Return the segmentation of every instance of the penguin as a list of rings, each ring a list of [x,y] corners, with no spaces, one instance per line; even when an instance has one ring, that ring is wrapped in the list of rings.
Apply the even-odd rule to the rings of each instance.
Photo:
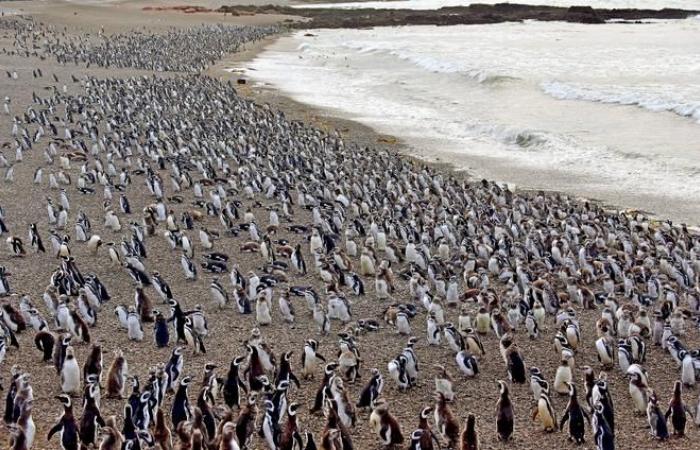
[[[471,378],[476,377],[479,373],[479,367],[476,358],[467,351],[462,349],[456,356],[456,363],[460,370],[466,377]]]
[[[287,410],[287,420],[280,434],[278,450],[296,450],[294,449],[302,450],[303,446],[302,438],[299,429],[296,416],[300,406],[299,404],[293,402],[288,405]]]
[[[107,376],[107,398],[123,398],[124,391],[128,374],[128,367],[127,362],[121,350],[117,350],[115,353],[115,357],[109,369]]]
[[[56,338],[51,332],[46,329],[42,329],[37,332],[34,339],[35,344],[36,348],[42,352],[43,356],[42,361],[47,362],[53,361],[52,360]]]
[[[302,373],[302,379],[313,379],[315,371],[318,369],[319,362],[326,362],[325,358],[317,352],[318,342],[313,339],[307,339],[304,345],[304,349],[301,355]]]
[[[682,397],[682,389],[683,385],[681,381],[676,381],[674,384],[674,390],[673,395],[669,403],[669,407],[664,416],[665,421],[670,417],[674,435],[681,437],[685,436],[685,431],[687,419],[687,414],[689,414],[689,410],[685,404]]]
[[[164,371],[167,377],[167,391],[174,391],[177,386],[177,381],[183,370],[184,366],[183,347],[175,347],[173,350],[169,359],[164,368]]]
[[[590,421],[588,414],[584,408],[582,408],[578,401],[578,398],[576,394],[576,387],[573,383],[569,383],[569,400],[559,423],[559,429],[563,430],[567,422],[569,425],[567,429],[569,436],[569,442],[573,442],[579,445],[585,443],[586,427],[586,420]]]
[[[435,392],[443,395],[448,402],[454,401],[455,395],[453,389],[453,381],[452,377],[445,367],[440,365],[433,365],[437,370],[434,380],[435,384]]]
[[[172,439],[172,435],[171,431],[166,423],[165,414],[162,408],[158,407],[156,411],[155,418],[155,424],[153,433],[153,437],[155,441],[160,447],[163,450],[173,450]]]
[[[61,371],[61,389],[64,394],[75,395],[79,394],[81,389],[80,386],[81,382],[80,369],[74,354],[74,350],[72,346],[68,346],[66,349],[65,359]]]
[[[88,377],[91,375],[97,376],[96,377],[99,382],[101,379],[103,367],[103,358],[101,345],[97,344],[92,344],[86,360],[83,366],[83,382],[87,384]]]
[[[248,397],[245,405],[237,417],[235,425],[235,432],[237,440],[240,446],[241,450],[247,449],[252,435],[254,431],[257,414],[257,408],[256,403],[257,397],[257,393],[251,393]]]
[[[324,406],[324,403],[329,386],[332,379],[335,375],[335,372],[339,365],[335,363],[327,363],[324,368],[324,377],[318,389],[317,389],[314,401],[314,405],[310,411],[313,414],[321,411]]]
[[[29,239],[31,246],[35,249],[37,253],[40,252],[45,253],[46,251],[36,225],[36,223],[32,223],[30,226],[29,235]]]
[[[140,317],[140,321],[144,323],[150,323],[154,321],[152,305],[150,298],[143,289],[143,285],[138,284],[135,290],[134,300],[136,311]]]
[[[394,416],[388,411],[388,407],[386,403],[383,399],[378,399],[375,404],[369,418],[369,426],[371,431],[379,437],[381,443],[384,448],[389,448],[393,446],[403,444],[404,438],[398,422]]]
[[[87,243],[87,247],[89,251],[92,255],[96,255],[99,249],[102,245],[103,244],[101,238],[97,235],[93,235],[88,239]]]
[[[459,425],[452,411],[447,402],[446,398],[440,393],[436,393],[435,398],[434,418],[436,427],[447,443],[447,448],[457,448],[455,447],[459,440]]]
[[[499,399],[496,404],[496,421],[498,437],[498,441],[507,441],[511,439],[514,429],[514,412],[511,400],[510,400],[508,387],[504,381],[499,380],[498,384],[500,392]]]
[[[292,382],[296,385],[297,388],[300,388],[300,381],[292,371],[291,364],[291,359],[293,352],[289,351],[290,352],[283,353],[281,359],[277,372],[275,380],[275,384],[278,385],[283,381]]]
[[[539,328],[536,320],[535,319],[533,311],[528,311],[525,320],[525,325],[528,335],[531,340],[537,339],[539,335]]]
[[[97,405],[93,394],[95,390],[100,388],[95,384],[88,387],[90,393],[84,400],[83,409],[83,413],[79,423],[79,435],[82,446],[86,447],[97,444],[98,426],[103,428],[106,424],[102,417],[98,406]]]
[[[375,403],[380,396],[383,389],[384,383],[383,378],[379,370],[374,367],[371,371],[372,376],[362,390],[359,398],[356,407],[373,409],[375,407]]]
[[[167,321],[165,317],[161,312],[156,310],[154,313],[155,320],[154,327],[154,341],[157,348],[163,348],[168,347],[170,338],[169,331],[169,327]]]
[[[666,416],[662,413],[658,404],[656,396],[653,390],[650,391],[647,409],[647,418],[650,429],[650,432],[652,436],[661,441],[667,440],[669,438],[669,434]]]
[[[10,236],[6,240],[9,249],[12,255],[16,257],[23,257],[26,253],[23,242],[19,237]]]
[[[649,388],[646,371],[640,366],[636,364],[632,364],[625,375],[630,378],[629,385],[629,393],[631,397],[637,413],[644,414],[645,415],[648,403],[648,392]]]
[[[613,436],[615,433],[615,422],[614,407],[611,395],[608,389],[607,382],[603,379],[596,381],[594,386],[591,401],[595,407],[596,404],[600,404],[602,408],[602,413],[607,425],[607,428]]]
[[[188,387],[191,381],[191,377],[184,377],[180,382],[173,401],[171,412],[171,419],[173,428],[178,428],[179,423],[189,421],[192,415],[190,408],[188,396]]]
[[[224,288],[218,280],[219,279],[213,279],[210,285],[210,292],[211,298],[214,304],[220,309],[222,309],[228,304],[229,298],[228,294]]]
[[[287,292],[282,294],[279,298],[278,303],[279,311],[286,323],[293,324],[295,320],[295,309],[289,297],[289,292]]]
[[[225,403],[229,408],[240,407],[241,400],[243,399],[243,394],[247,394],[247,388],[240,377],[240,366],[244,363],[245,359],[244,357],[236,357],[231,361],[229,369],[223,388],[223,395]]]
[[[64,411],[62,415],[54,426],[50,430],[47,439],[49,442],[55,434],[59,433],[60,447],[63,450],[78,450],[79,446],[79,440],[78,425],[73,415],[71,396],[66,394],[62,394],[54,397],[62,402]]]
[[[127,326],[128,338],[133,341],[140,342],[143,340],[144,334],[139,315],[136,311],[134,307],[130,307],[127,318]]]
[[[593,415],[591,421],[596,446],[596,450],[615,450],[615,436],[605,417],[604,410],[604,406],[600,403],[594,403]]]
[[[460,436],[460,450],[479,450],[479,436],[478,432],[476,428],[476,419],[474,414],[470,413],[467,417],[463,430]]]
[[[565,395],[570,394],[569,384],[573,382],[573,375],[572,370],[570,366],[566,360],[562,360],[556,372],[554,381],[553,386],[555,392],[560,395]]]
[[[549,396],[548,391],[543,390],[540,394],[537,404],[532,416],[533,420],[538,419],[542,425],[545,432],[550,432],[557,431],[558,423]]]

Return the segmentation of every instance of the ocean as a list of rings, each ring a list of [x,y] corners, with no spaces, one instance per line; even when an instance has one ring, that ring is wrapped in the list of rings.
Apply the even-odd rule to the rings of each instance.
[[[677,21],[654,21],[650,23],[590,25],[554,22],[533,22],[444,27],[414,26],[360,30],[304,30],[280,39],[246,65],[247,73],[258,84],[278,89],[297,101],[327,110],[332,115],[357,121],[380,132],[397,136],[407,143],[411,153],[426,160],[448,162],[474,176],[492,179],[525,188],[557,190],[597,199],[622,207],[646,210],[692,224],[700,223],[700,24],[698,18]],[[588,3],[632,3],[614,0]]]
[[[700,10],[700,0],[695,0],[514,0],[509,3],[522,4],[556,6],[568,7],[572,5],[589,6],[596,8],[627,8],[652,9],[675,8],[694,10]],[[502,0],[480,0],[476,1],[460,0],[398,0],[392,1],[343,2],[339,3],[303,3],[292,6],[302,8],[335,8],[348,9],[371,8],[396,9],[414,9],[418,10],[437,9],[452,6],[466,6],[472,4],[487,4],[506,3]]]

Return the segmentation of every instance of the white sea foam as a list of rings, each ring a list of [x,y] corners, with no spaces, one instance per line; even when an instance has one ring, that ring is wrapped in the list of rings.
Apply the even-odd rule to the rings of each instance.
[[[477,26],[376,28],[371,30],[312,30],[313,37],[300,32],[279,41],[248,65],[252,79],[279,88],[297,100],[330,110],[332,114],[364,123],[383,133],[397,135],[410,144],[418,156],[447,160],[480,176],[487,176],[524,185],[580,192],[615,201],[621,195],[631,199],[629,205],[645,207],[646,199],[663,194],[681,201],[700,196],[700,127],[698,120],[700,65],[696,56],[700,43],[700,20],[638,24],[587,25],[533,22]],[[664,200],[661,208],[675,203]],[[695,221],[700,223],[700,204]]]

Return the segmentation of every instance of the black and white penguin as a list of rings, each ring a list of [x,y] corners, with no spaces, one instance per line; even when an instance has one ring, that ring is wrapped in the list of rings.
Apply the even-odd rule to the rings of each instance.
[[[48,434],[47,440],[50,441],[55,434],[59,433],[60,447],[63,450],[78,450],[79,446],[79,440],[78,425],[74,417],[72,407],[72,401],[70,396],[66,394],[62,394],[55,397],[56,399],[60,400],[63,405],[63,413],[56,424],[51,428]]]
[[[604,406],[599,402],[594,404],[593,413],[591,421],[596,446],[596,450],[615,450],[615,436],[610,426],[605,417]]]
[[[573,383],[569,383],[569,400],[565,410],[563,412],[559,427],[562,431],[564,429],[564,425],[568,422],[568,427],[567,429],[569,441],[579,444],[585,443],[585,421],[590,419],[587,412],[580,406],[577,396],[577,391],[575,386]]]
[[[38,331],[35,336],[34,340],[36,348],[43,353],[43,361],[48,362],[52,361],[55,343],[56,338],[53,333],[44,328]]]
[[[165,366],[164,371],[167,377],[167,391],[174,391],[177,385],[177,381],[182,372],[184,365],[183,348],[178,346],[179,347],[174,348],[168,361]]]
[[[279,385],[278,384],[283,381],[292,382],[300,389],[300,384],[299,380],[293,372],[291,366],[291,357],[294,352],[290,351],[289,352],[283,353],[280,362],[275,380],[275,384]]]
[[[338,363],[328,363],[324,368],[324,377],[320,384],[319,388],[317,389],[314,401],[314,404],[310,411],[313,414],[322,410],[326,398],[326,394],[330,385],[332,378],[336,376],[335,372],[338,367]]]
[[[242,393],[247,393],[247,389],[240,376],[240,367],[245,361],[245,357],[236,357],[231,361],[229,369],[223,388],[224,401],[229,408],[240,407],[240,403],[243,397]]]
[[[26,255],[23,242],[19,237],[11,236],[6,239],[6,241],[9,249],[13,256],[20,257]]]
[[[479,374],[479,368],[478,363],[476,359],[471,353],[466,350],[461,350],[456,356],[456,361],[457,365],[462,373],[468,378],[472,378]]]
[[[177,429],[179,424],[184,421],[189,421],[192,414],[189,403],[188,394],[188,387],[191,381],[191,377],[184,377],[180,382],[174,397],[171,412],[171,419],[173,428]]]
[[[161,348],[168,347],[170,335],[169,334],[169,327],[167,321],[165,317],[161,312],[156,310],[154,313],[155,320],[154,327],[154,341],[157,348]]]
[[[325,358],[317,352],[318,346],[318,342],[313,339],[306,339],[303,352],[301,356],[302,370],[302,378],[307,379],[314,378],[314,373],[318,368],[319,362],[326,362]]]
[[[669,437],[669,433],[666,415],[663,414],[660,408],[654,391],[652,390],[649,395],[649,399],[647,409],[647,418],[651,435],[661,441],[667,440]]]
[[[498,441],[507,441],[511,439],[514,429],[514,412],[512,403],[509,396],[509,392],[506,382],[498,380],[498,383],[500,392],[499,399],[496,404],[496,422],[498,437]]]
[[[46,251],[36,225],[36,223],[31,223],[29,230],[29,238],[31,246],[37,251],[35,252],[40,252],[44,253]]]
[[[96,402],[96,390],[99,390],[99,385],[93,384],[87,387],[88,393],[84,399],[82,416],[79,425],[79,435],[82,445],[87,447],[97,445],[98,429],[105,426],[105,422],[102,417],[98,406]]]
[[[372,376],[363,389],[360,394],[359,401],[355,404],[359,408],[374,408],[376,400],[380,397],[384,386],[384,381],[380,371],[375,368],[371,370]]]
[[[169,285],[162,277],[158,272],[153,272],[152,275],[151,280],[155,290],[161,297],[165,303],[174,298]]]

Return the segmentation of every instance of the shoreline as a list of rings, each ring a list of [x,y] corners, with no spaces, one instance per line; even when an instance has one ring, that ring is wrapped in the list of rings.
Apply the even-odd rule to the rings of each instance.
[[[298,101],[276,87],[269,85],[261,85],[246,72],[246,65],[279,40],[290,35],[294,30],[269,37],[261,41],[247,45],[243,51],[229,55],[207,70],[206,74],[216,78],[230,79],[235,82],[239,78],[246,80],[246,85],[236,86],[239,94],[259,104],[267,104],[284,112],[290,119],[303,121],[319,128],[326,132],[337,130],[341,133],[344,139],[354,142],[363,147],[373,147],[379,150],[386,150],[400,157],[441,170],[446,171],[451,175],[475,183],[482,179],[488,179],[508,186],[513,192],[559,194],[601,205],[607,210],[631,212],[639,212],[655,220],[671,220],[675,223],[686,223],[685,220],[679,220],[653,210],[625,205],[624,201],[617,202],[600,198],[580,191],[542,187],[535,187],[515,182],[506,175],[495,177],[491,174],[482,174],[478,170],[487,170],[488,158],[460,155],[450,158],[448,152],[439,152],[434,156],[426,155],[431,149],[415,146],[398,136],[382,133],[355,120],[339,117],[331,110]],[[565,176],[555,171],[537,170],[547,179]],[[700,220],[687,221],[688,228],[700,230]],[[225,72],[224,69],[233,67],[244,70],[240,72]],[[468,167],[460,168],[460,160]],[[477,160],[477,164],[468,164]]]

